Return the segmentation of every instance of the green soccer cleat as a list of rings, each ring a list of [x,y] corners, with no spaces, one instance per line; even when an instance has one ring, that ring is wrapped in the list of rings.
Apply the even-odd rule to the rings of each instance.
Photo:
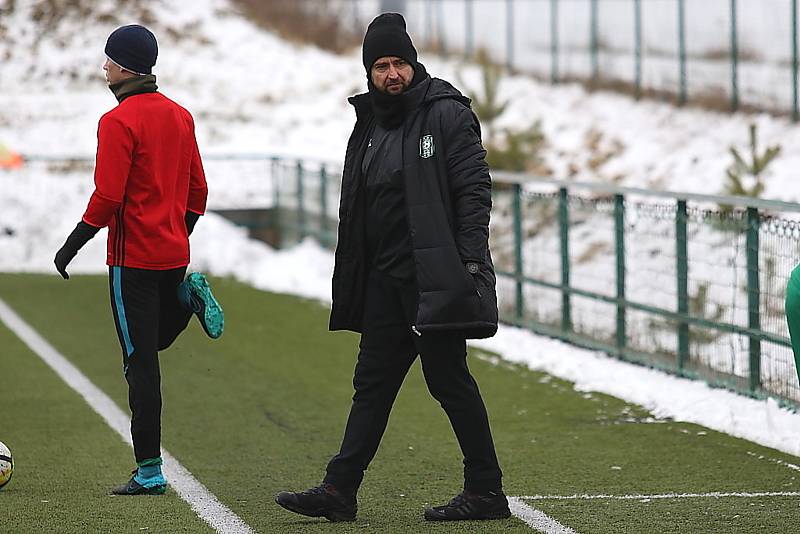
[[[195,272],[188,275],[186,279],[179,285],[178,292],[180,300],[196,315],[205,333],[214,340],[222,335],[224,328],[224,313],[220,305],[213,295],[207,280],[203,274]]]

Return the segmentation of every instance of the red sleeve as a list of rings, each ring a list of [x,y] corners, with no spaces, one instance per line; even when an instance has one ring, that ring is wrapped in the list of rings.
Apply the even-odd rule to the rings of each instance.
[[[95,171],[95,188],[83,217],[83,221],[95,227],[104,227],[108,225],[123,199],[130,170],[134,143],[133,135],[129,128],[118,119],[107,115],[100,119],[98,130],[98,144]]]
[[[190,166],[190,178],[189,191],[187,203],[187,210],[202,216],[205,213],[208,190],[202,162],[194,133],[194,124],[192,120],[191,124],[192,128],[192,137],[193,149],[192,160]]]

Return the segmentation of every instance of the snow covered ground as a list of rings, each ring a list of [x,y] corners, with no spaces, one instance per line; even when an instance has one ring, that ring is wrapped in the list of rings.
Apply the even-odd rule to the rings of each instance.
[[[199,144],[203,153],[273,153],[341,162],[354,117],[346,97],[365,89],[365,75],[358,50],[344,57],[290,44],[260,30],[237,15],[225,0],[196,0],[191,11],[180,9],[174,1],[149,2],[153,26],[160,40],[160,56],[155,71],[162,91],[191,110],[197,119]],[[749,123],[757,123],[761,146],[782,144],[782,154],[768,169],[764,198],[800,201],[800,182],[794,178],[800,162],[800,128],[789,120],[766,115],[726,114],[674,107],[653,101],[635,103],[628,97],[605,92],[589,94],[576,84],[553,87],[522,76],[509,76],[501,82],[499,99],[511,102],[496,124],[496,128],[524,128],[540,118],[547,143],[542,155],[554,177],[582,181],[612,181],[623,185],[704,193],[721,193],[726,168],[732,161],[729,146],[747,148]],[[4,57],[0,87],[0,141],[17,152],[28,154],[93,156],[97,121],[116,102],[102,82],[102,49],[108,34],[116,25],[137,20],[137,12],[98,0],[99,8],[86,17],[65,17],[51,28],[32,23],[29,5],[21,1],[13,12],[0,18],[6,30],[0,45],[0,57]],[[432,74],[454,81],[462,79],[468,94],[481,92],[479,68],[422,54],[421,58]],[[235,175],[210,178],[234,182]]]
[[[202,154],[274,154],[339,162],[354,118],[345,98],[366,86],[359,52],[339,57],[314,49],[288,44],[254,27],[234,13],[225,0],[195,0],[192,11],[179,9],[174,2],[149,3],[153,27],[160,39],[161,53],[156,71],[162,90],[192,111],[197,121]],[[651,102],[636,103],[625,97],[607,93],[588,94],[578,86],[551,87],[517,75],[503,81],[500,97],[511,100],[497,127],[520,128],[539,118],[548,141],[542,156],[555,177],[587,181],[607,181],[644,187],[714,193],[721,191],[730,145],[744,146],[749,122],[757,122],[763,144],[782,143],[784,152],[772,166],[765,197],[800,200],[800,185],[793,177],[799,161],[800,128],[785,120],[765,116],[727,115],[688,109],[682,110]],[[31,10],[25,2],[0,20],[6,29],[0,52],[4,59],[0,81],[0,142],[23,154],[91,156],[95,149],[96,119],[116,103],[101,79],[102,48],[106,37],[117,24],[138,20],[142,13],[117,9],[113,2],[100,1],[91,14],[64,16],[47,28],[33,23]],[[505,326],[495,338],[475,345],[573,382],[580,391],[601,391],[646,406],[656,416],[692,421],[794,454],[800,454],[800,416],[779,408],[774,401],[759,402],[634,366]],[[79,164],[31,163],[21,170],[0,172],[0,272],[52,272],[52,256],[81,215],[92,188],[90,168]],[[328,302],[332,255],[311,242],[280,252],[248,239],[245,232],[211,213],[201,220],[192,239],[193,267],[223,276],[232,276],[262,289],[296,294]],[[210,203],[251,205],[270,190],[259,186],[259,177],[270,175],[263,165],[209,161]],[[463,79],[468,89],[480,87],[477,67],[422,56],[431,73],[452,80]],[[70,272],[105,272],[105,232],[100,232],[71,265]],[[602,165],[596,165],[597,151],[611,154]]]

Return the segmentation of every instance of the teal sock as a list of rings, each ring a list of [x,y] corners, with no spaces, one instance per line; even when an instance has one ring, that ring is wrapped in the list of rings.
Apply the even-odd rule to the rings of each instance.
[[[134,480],[139,484],[146,488],[150,488],[156,486],[166,485],[166,480],[163,475],[161,468],[163,462],[161,457],[143,460],[137,463],[138,470],[134,476]]]

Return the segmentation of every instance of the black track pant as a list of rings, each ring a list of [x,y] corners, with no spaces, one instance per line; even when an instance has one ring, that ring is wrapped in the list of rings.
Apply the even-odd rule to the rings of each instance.
[[[453,333],[428,333],[418,336],[411,329],[416,309],[417,291],[412,287],[400,288],[376,273],[371,273],[367,284],[364,319],[359,353],[353,381],[355,392],[340,452],[328,463],[325,480],[346,491],[356,491],[361,483],[364,471],[374,457],[387,424],[392,405],[410,367],[419,353],[425,379],[430,392],[446,412],[464,456],[465,489],[475,492],[501,489],[501,471],[498,464],[485,407],[476,383],[468,370],[465,339]]]
[[[161,409],[160,375],[158,351],[166,349],[186,327],[191,317],[191,312],[181,305],[177,297],[177,287],[184,278],[186,267],[176,269],[160,271],[111,266],[109,270],[111,305],[117,332],[122,349],[124,373],[129,386],[129,404],[132,415],[131,430],[136,462],[160,456],[161,427],[160,423]]]

